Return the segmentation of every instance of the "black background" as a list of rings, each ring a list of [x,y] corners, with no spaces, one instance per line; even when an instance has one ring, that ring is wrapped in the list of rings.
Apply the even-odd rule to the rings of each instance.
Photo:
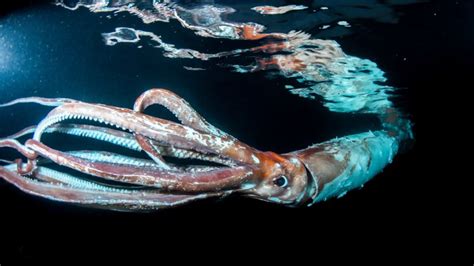
[[[369,33],[344,37],[338,40],[346,52],[360,56],[370,55],[386,73],[393,86],[405,88],[402,106],[411,115],[415,125],[416,142],[409,151],[398,156],[394,162],[361,190],[354,191],[342,198],[306,208],[288,208],[233,196],[217,202],[213,200],[173,209],[150,213],[120,213],[83,208],[50,201],[21,193],[2,182],[0,200],[0,264],[7,258],[35,259],[40,257],[53,260],[58,255],[89,261],[96,255],[108,258],[150,258],[158,263],[165,259],[171,259],[178,263],[187,260],[227,263],[218,257],[225,255],[227,262],[256,256],[263,259],[289,258],[295,261],[306,259],[312,264],[325,257],[337,262],[344,257],[370,257],[373,253],[389,255],[384,259],[398,259],[408,254],[426,256],[437,255],[434,248],[442,236],[456,234],[453,227],[439,223],[446,209],[452,207],[443,199],[445,186],[442,167],[433,157],[441,150],[435,147],[447,135],[439,135],[445,125],[449,125],[449,117],[440,113],[440,103],[432,96],[442,96],[468,89],[462,83],[471,75],[472,65],[472,3],[460,1],[432,2],[404,8],[404,15],[398,24],[373,26]],[[243,136],[249,139],[255,137],[262,147],[270,149],[276,145],[277,151],[288,150],[278,135],[263,130],[258,133]],[[16,1],[12,6],[2,6],[0,13],[4,15],[26,6],[31,7],[32,1]],[[369,36],[383,36],[384,40],[377,43],[366,41]],[[287,97],[285,101],[292,101],[285,92],[272,94],[275,99]],[[263,115],[249,126],[251,131],[264,119]],[[270,110],[276,115],[285,116],[285,110]],[[236,126],[238,132],[246,132],[247,128]],[[307,142],[309,137],[304,134],[300,142]],[[217,100],[227,95],[210,95]],[[328,128],[329,122],[323,119],[322,124]],[[407,63],[395,54],[408,58]],[[293,112],[303,112],[304,107]],[[430,124],[436,128],[427,130]],[[237,100],[236,106],[244,103]]]

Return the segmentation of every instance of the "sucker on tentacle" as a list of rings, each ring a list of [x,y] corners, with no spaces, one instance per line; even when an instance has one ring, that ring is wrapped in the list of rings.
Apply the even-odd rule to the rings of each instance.
[[[46,129],[44,133],[55,133],[64,134],[93,139],[106,142],[136,151],[141,151],[142,149],[135,139],[132,134],[109,128],[83,124],[65,124],[63,125],[54,125]],[[158,150],[158,152],[164,156],[174,157],[184,159],[197,159],[221,164],[223,165],[232,166],[236,165],[234,161],[211,155],[207,155],[189,150],[181,149],[161,143],[153,142],[153,148]],[[30,126],[18,132],[3,139],[15,144],[19,147],[23,146],[15,139],[31,134],[36,130],[36,126]],[[23,147],[24,151],[27,148]]]
[[[50,148],[43,144],[35,140],[28,140],[26,144],[28,148],[33,150],[42,156],[50,159],[57,164],[91,175],[106,179],[127,183],[147,186],[161,188],[165,190],[198,191],[213,191],[238,186],[248,176],[252,173],[252,169],[245,167],[225,168],[221,168],[207,172],[202,172],[190,173],[179,171],[175,171],[156,168],[152,169],[121,164],[105,163],[94,161],[85,160]]]
[[[0,167],[0,175],[7,181],[18,187],[24,192],[54,200],[114,210],[150,210],[170,207],[209,197],[222,195],[225,193],[201,194],[196,195],[174,194],[165,194],[157,192],[137,191],[111,191],[108,189],[102,190],[98,190],[79,188],[64,185],[47,183],[33,180],[27,177],[22,176],[8,169],[12,167]]]
[[[36,97],[22,98],[0,105],[5,107],[20,103],[35,103],[55,107],[38,125],[26,128],[0,141],[0,147],[13,148],[27,158],[26,164],[17,159],[14,164],[9,160],[0,160],[7,166],[0,166],[0,176],[25,192],[55,200],[112,209],[128,210],[151,209],[170,207],[209,197],[227,195],[234,192],[257,199],[293,206],[312,203],[345,194],[349,190],[360,186],[384,168],[392,159],[398,149],[399,142],[410,134],[401,131],[409,129],[394,110],[387,110],[387,117],[382,117],[384,129],[335,139],[297,151],[281,155],[271,152],[260,151],[245,144],[208,123],[183,99],[171,92],[163,89],[153,89],[143,93],[135,102],[133,110],[99,104],[93,104],[65,98],[51,99]],[[61,151],[52,148],[41,141],[44,133],[56,133],[97,140],[126,148],[138,152],[144,151],[149,158],[145,159],[99,150]],[[142,112],[152,104],[162,105],[177,117],[181,124],[150,116]],[[95,182],[49,168],[45,164],[56,164],[109,182]],[[204,161],[218,165],[197,165],[172,163],[167,161],[170,157]],[[23,144],[17,140],[30,134],[34,136]],[[76,124],[78,120],[95,122],[101,125]],[[63,124],[70,120],[75,124]],[[108,125],[116,128],[109,128],[102,125]]]

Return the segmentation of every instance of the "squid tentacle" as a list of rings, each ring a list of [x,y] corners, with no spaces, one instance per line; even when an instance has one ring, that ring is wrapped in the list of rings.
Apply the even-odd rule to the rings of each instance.
[[[90,125],[82,124],[68,124],[66,125],[54,125],[46,129],[44,133],[59,133],[82,137],[94,139],[107,142],[133,150],[140,151],[141,149],[131,134],[122,131],[116,130],[109,128]],[[31,126],[26,128],[25,128],[16,133],[5,138],[7,139],[17,139],[24,136],[35,133],[36,126]]]
[[[149,139],[144,136],[137,134],[135,134],[135,138],[137,142],[140,146],[156,164],[165,169],[171,169],[171,168],[168,164],[163,158],[159,151],[155,145],[153,145],[152,140]]]
[[[133,110],[137,112],[142,113],[149,106],[157,104],[163,106],[174,114],[182,124],[203,132],[220,136],[230,137],[229,135],[221,131],[210,124],[203,118],[191,107],[187,101],[170,91],[163,89],[151,89],[146,91],[136,99]],[[163,166],[163,168],[170,168],[161,156],[164,154],[160,154],[160,150],[153,141],[140,134],[135,133],[136,140],[144,151],[158,164]],[[207,157],[203,159],[211,160],[211,157]]]
[[[138,151],[143,150],[143,146],[134,138],[132,134],[110,128],[89,125],[81,124],[68,124],[66,125],[54,125],[46,129],[45,133],[61,133],[90,138],[111,143],[117,145],[130,149]],[[163,143],[158,143],[144,137],[146,141],[151,142],[151,146],[156,152],[163,156],[170,156],[180,158],[185,158],[198,159],[218,163],[229,166],[235,165],[234,161],[222,159],[217,156],[207,155],[192,151],[192,150],[181,149],[172,146],[168,146]],[[27,133],[33,133],[35,128],[30,129]],[[165,167],[158,163],[163,168],[169,168],[169,166]],[[28,131],[24,130],[22,131],[26,132]]]
[[[197,192],[220,190],[224,188],[230,188],[238,186],[248,180],[246,179],[253,174],[252,168],[244,166],[232,168],[220,168],[212,171],[192,173],[188,172],[153,169],[149,169],[142,167],[136,167],[120,164],[114,164],[90,161],[52,149],[41,143],[35,140],[28,140],[26,146],[35,151],[43,157],[47,158],[60,165],[91,175],[116,181],[139,185],[152,186],[166,190],[177,191],[192,191]]]
[[[141,147],[134,138],[132,134],[110,128],[96,126],[83,124],[66,124],[64,125],[58,124],[50,127],[45,130],[45,133],[60,133],[103,141],[137,151],[141,151]],[[228,166],[235,166],[236,164],[231,160],[218,157],[220,156],[207,155],[190,150],[180,149],[176,147],[169,146],[159,143],[153,142],[153,147],[158,150],[158,152],[164,156],[169,156],[186,159],[197,159],[222,164]],[[16,139],[35,132],[37,126],[30,126],[20,131],[5,138],[16,144],[16,147],[20,147],[28,152],[27,148],[20,144]]]
[[[9,165],[10,164],[14,164],[15,162],[8,160],[4,159],[0,159],[0,163],[3,163]]]
[[[162,99],[172,99],[171,105],[158,101],[156,97],[143,97],[144,102],[136,104],[136,111],[98,104],[89,104],[74,100],[61,98],[53,99],[34,97],[21,98],[1,105],[3,107],[21,103],[37,103],[43,105],[56,107],[35,127],[29,127],[0,141],[0,147],[9,147],[17,150],[28,158],[28,163],[24,164],[18,159],[16,173],[11,164],[6,167],[0,167],[0,175],[6,180],[28,193],[66,202],[97,205],[112,209],[119,208],[127,209],[164,207],[177,205],[197,199],[228,194],[233,191],[239,191],[253,187],[249,182],[255,175],[255,170],[251,164],[238,166],[245,157],[245,153],[254,153],[253,149],[215,128],[198,115],[185,101],[176,95],[168,92],[155,90],[161,93]],[[98,152],[60,152],[49,147],[40,142],[42,134],[53,132],[63,133],[106,141],[133,149],[148,151],[146,147],[153,148],[152,152],[148,152],[154,163],[140,159]],[[83,180],[36,164],[39,155],[57,164],[91,175],[126,183],[154,188],[154,192],[134,191],[129,185],[122,189]],[[232,167],[191,166],[177,167],[160,164],[153,155],[164,155],[182,158],[194,158],[221,163]],[[171,110],[182,108],[173,112],[184,125],[179,124],[139,113],[152,104],[161,104]],[[85,119],[116,126],[131,133],[101,127],[75,124],[67,126],[58,123],[68,119]],[[24,146],[15,139],[33,133],[33,139],[28,140]]]
[[[13,134],[6,137],[4,138],[7,139],[16,139],[20,138],[29,134],[33,134],[36,129],[36,125],[32,125],[32,126],[27,127]]]
[[[234,140],[205,133],[199,132],[189,127],[169,121],[143,114],[134,112],[128,109],[114,107],[98,104],[75,103],[71,104],[65,104],[54,109],[40,123],[37,128],[33,137],[36,140],[40,140],[43,133],[50,126],[68,119],[88,119],[115,126],[147,137],[156,141],[161,141],[182,149],[194,150],[205,153],[218,154],[245,163],[254,164],[253,160],[249,160],[256,150],[244,144]]]
[[[54,184],[38,181],[19,175],[9,168],[4,167],[0,167],[0,176],[23,191],[35,195],[58,201],[73,203],[84,205],[90,205],[115,210],[142,210],[166,208],[188,203],[192,201],[209,197],[222,195],[225,193],[215,193],[191,195],[181,194],[172,194],[138,190],[136,191],[109,191],[97,189],[89,189],[79,188],[69,185]]]
[[[36,157],[36,153],[28,148],[24,145],[17,141],[16,139],[7,138],[5,139],[0,139],[0,147],[12,148],[16,150],[26,157],[26,158],[33,159]]]
[[[27,158],[27,164],[23,168],[23,164],[21,159],[16,159],[15,162],[17,165],[17,172],[21,174],[26,174],[31,172],[35,167],[36,163],[37,153],[25,146],[20,143],[15,139],[12,139],[9,138],[5,139],[0,139],[0,147],[5,147],[14,149],[21,153],[21,154]]]
[[[204,118],[193,109],[188,102],[176,94],[166,89],[150,89],[140,95],[135,102],[133,110],[137,112],[143,112],[148,107],[152,105],[158,104],[166,108],[176,116],[180,122],[187,126],[203,132],[219,136],[233,138],[232,136],[215,127],[204,119]]]
[[[186,101],[177,95],[169,91],[162,89],[152,89],[144,93],[137,100],[135,105],[138,110],[143,110],[153,103],[159,103],[160,95],[169,99],[168,104],[163,103],[164,106],[174,113],[180,113],[172,109],[176,107],[181,111],[185,110],[184,115],[179,115],[178,119],[179,119],[184,123],[182,124],[193,126],[205,132],[215,132],[216,143],[221,146],[231,146],[233,143],[235,147],[227,155],[228,158],[245,163],[255,163],[255,157],[250,155],[256,152],[254,149],[240,142],[233,137],[222,131],[216,128],[203,119]],[[22,103],[34,103],[46,106],[61,106],[67,104],[87,104],[77,100],[65,98],[53,98],[31,97],[27,97],[14,100],[4,104],[0,104],[0,108]],[[111,123],[111,122],[96,116],[92,119],[101,122]],[[218,148],[211,151],[204,149],[205,152],[211,152],[218,155],[220,152]],[[114,108],[122,111],[128,109],[118,108]],[[34,134],[39,137],[43,132]],[[192,119],[187,119],[186,116],[194,118]],[[106,106],[98,104],[94,106]],[[218,136],[223,136],[220,140]],[[44,118],[43,122],[48,119]],[[248,160],[248,158],[252,158],[252,160]],[[190,147],[184,147],[188,149]]]
[[[181,149],[171,146],[162,144],[158,145],[155,145],[156,142],[153,142],[154,148],[158,150],[158,152],[164,156],[169,156],[177,158],[186,159],[194,159],[206,161],[221,164],[230,167],[234,166],[239,165],[239,163],[231,159],[226,158],[219,155],[205,154],[193,151],[194,150]]]
[[[160,169],[161,167],[151,160],[138,158],[104,151],[86,150],[80,150],[76,151],[71,151],[65,152],[66,154],[86,160],[90,161],[105,162],[113,164],[129,165],[135,167],[141,167],[153,169]],[[174,168],[173,170],[178,170],[178,168]]]
[[[0,108],[2,107],[6,107],[11,106],[22,103],[34,103],[39,104],[45,106],[53,106],[53,107],[62,105],[66,103],[74,103],[81,102],[76,100],[67,98],[54,98],[34,97],[26,97],[22,98],[19,98],[6,103],[0,104]]]
[[[81,150],[79,151],[72,151],[66,152],[67,154],[84,159],[91,161],[108,162],[107,163],[128,165],[136,167],[140,167],[151,168],[155,170],[164,170],[152,160],[144,159],[126,156],[110,152],[98,151]],[[170,164],[170,169],[176,171],[185,171],[190,172],[205,171],[214,170],[220,167],[207,166],[199,165],[194,165],[182,166]]]

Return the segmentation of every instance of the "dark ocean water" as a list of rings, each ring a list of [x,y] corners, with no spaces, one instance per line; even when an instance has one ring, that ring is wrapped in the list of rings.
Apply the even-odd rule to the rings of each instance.
[[[339,199],[334,199],[306,208],[289,208],[235,196],[216,201],[212,199],[173,209],[147,213],[120,213],[86,208],[55,202],[25,194],[5,182],[0,181],[0,206],[2,230],[0,259],[11,257],[29,258],[48,257],[51,252],[66,254],[105,254],[112,256],[125,250],[134,255],[163,256],[164,252],[175,248],[200,246],[203,238],[215,243],[234,243],[243,238],[252,245],[275,246],[277,253],[291,245],[296,249],[301,238],[308,239],[315,246],[299,246],[301,253],[313,251],[319,243],[347,246],[367,237],[374,244],[397,239],[410,242],[409,251],[415,251],[416,242],[431,235],[431,231],[423,229],[433,205],[423,188],[433,180],[420,167],[418,149],[424,143],[420,113],[426,110],[422,105],[425,95],[445,86],[435,78],[454,73],[451,69],[452,53],[467,54],[472,41],[473,5],[467,1],[366,1],[356,4],[350,1],[297,1],[310,7],[306,10],[273,17],[242,12],[228,16],[233,21],[251,21],[268,26],[268,32],[286,32],[295,29],[309,33],[315,38],[336,40],[346,54],[374,61],[386,74],[388,84],[398,89],[392,101],[413,121],[415,140],[411,147],[396,157],[393,163],[360,190],[353,191]],[[85,8],[72,11],[47,3],[22,1],[1,10],[0,25],[0,102],[27,96],[65,97],[131,108],[134,101],[144,90],[155,87],[170,88],[187,100],[211,123],[252,146],[281,153],[295,150],[336,137],[380,128],[375,115],[331,112],[317,100],[305,98],[289,93],[285,86],[293,81],[268,71],[241,74],[231,70],[228,58],[204,61],[164,57],[160,51],[145,43],[139,48],[134,44],[105,45],[101,34],[123,26],[153,32],[176,45],[209,53],[252,46],[252,42],[199,37],[176,22],[145,24],[138,18],[125,12],[107,18],[108,13],[94,13]],[[41,120],[50,109],[31,105],[18,105],[0,111],[0,136],[6,136]],[[215,1],[222,6],[255,7],[255,2]],[[74,138],[48,139],[57,145],[65,144],[79,148],[83,143],[74,143]],[[469,60],[462,60],[456,75],[465,76],[470,65]],[[170,114],[159,109],[152,109],[151,113],[173,120]],[[231,58],[232,63],[249,62],[250,58]],[[0,156],[11,158],[14,152],[1,150]],[[338,21],[348,21],[352,27],[335,26]],[[182,66],[206,69],[202,71],[189,71]],[[292,4],[296,1],[275,1],[276,4]],[[334,25],[327,30],[321,30],[321,25]],[[329,7],[328,12],[318,10],[323,6]],[[181,2],[193,6],[192,2]]]

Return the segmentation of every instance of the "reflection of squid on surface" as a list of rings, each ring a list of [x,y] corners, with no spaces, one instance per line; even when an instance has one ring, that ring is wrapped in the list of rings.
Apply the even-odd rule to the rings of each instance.
[[[183,27],[194,31],[197,35],[206,37],[217,38],[222,38],[240,40],[259,40],[267,37],[280,38],[284,38],[285,34],[275,33],[262,33],[266,28],[259,24],[250,22],[248,23],[240,23],[223,20],[223,16],[236,12],[233,8],[222,6],[218,7],[212,5],[204,4],[190,9],[183,7],[176,3],[156,1],[150,1],[149,9],[144,8],[140,8],[132,2],[123,2],[119,1],[115,2],[92,0],[87,1],[83,0],[75,1],[73,5],[70,1],[57,0],[56,5],[61,6],[70,10],[76,10],[80,7],[86,7],[92,12],[96,13],[107,12],[127,12],[139,17],[144,23],[163,22],[169,22],[170,19],[176,19]]]
[[[271,42],[267,44],[251,48],[251,51],[256,52],[262,52],[272,54],[270,57],[257,58],[255,68],[251,71],[256,71],[270,69],[278,69],[284,72],[293,72],[312,71],[312,66],[320,65],[330,69],[331,63],[340,58],[343,58],[345,55],[336,42],[331,40],[311,39],[309,35],[301,32],[291,32],[288,34],[284,34],[283,41],[277,42]],[[281,52],[285,52],[288,54],[277,54]]]
[[[0,167],[0,176],[27,193],[59,201],[117,210],[137,210],[156,209],[174,206],[209,197],[224,196],[233,193],[290,206],[311,204],[331,197],[344,195],[347,191],[361,186],[385,167],[397,152],[399,143],[404,137],[403,128],[398,126],[395,110],[383,123],[389,125],[378,131],[363,133],[335,139],[297,151],[283,154],[261,151],[247,145],[208,123],[182,98],[170,91],[162,89],[153,89],[143,93],[136,101],[133,110],[100,104],[87,103],[71,99],[21,98],[0,106],[5,107],[20,103],[36,103],[49,106],[56,106],[38,125],[25,129],[9,137],[0,140],[0,147],[14,148],[27,158],[26,164],[19,159],[14,163]],[[42,134],[70,134],[82,139],[95,139],[132,150],[145,152],[150,159],[144,159],[103,151],[82,150],[78,151],[60,151],[50,147],[42,141]],[[169,121],[144,114],[143,110],[154,104],[162,105],[173,113],[181,123]],[[56,164],[109,182],[100,182],[51,169]],[[167,161],[169,157],[198,160],[201,164],[178,164]],[[29,134],[34,135],[23,144],[16,139]],[[82,124],[84,121],[95,121],[102,126]],[[112,125],[118,129],[113,129],[102,125]],[[64,124],[65,120],[74,124]]]
[[[278,7],[265,5],[267,6],[256,6],[251,9],[261,14],[270,15],[277,15],[286,13],[292,11],[307,9],[309,7],[302,5],[294,5],[280,6]]]
[[[262,33],[265,29],[265,27],[261,25],[254,23],[237,23],[221,21],[215,25],[195,25],[191,24],[176,14],[175,17],[181,24],[184,27],[192,30],[196,32],[196,34],[205,37],[220,38],[224,38],[240,40],[258,40],[270,37],[281,39],[285,38],[287,36],[285,34],[277,33]]]

